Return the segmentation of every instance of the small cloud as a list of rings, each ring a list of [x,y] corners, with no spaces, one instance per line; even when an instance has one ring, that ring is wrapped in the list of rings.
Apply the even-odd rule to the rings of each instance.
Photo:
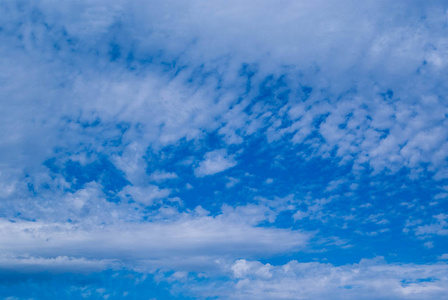
[[[309,213],[308,212],[304,212],[299,210],[299,211],[296,212],[293,216],[294,221],[300,220],[304,218],[309,216]]]
[[[343,178],[342,179],[334,180],[328,183],[328,184],[325,190],[326,192],[330,192],[335,190],[339,188],[339,187],[347,182],[347,180]]]
[[[233,187],[235,185],[240,182],[240,179],[231,177],[227,177],[228,181],[229,180],[226,184],[226,187],[229,188]]]
[[[192,156],[188,156],[190,157],[187,157],[178,163],[179,165],[188,166],[192,165],[194,162],[194,157]]]
[[[401,202],[400,205],[402,206],[406,206],[407,208],[411,208],[415,206],[416,205],[408,202]]]
[[[226,170],[235,166],[237,163],[233,155],[228,155],[226,149],[220,149],[218,150],[210,151],[204,155],[204,160],[200,162],[198,167],[194,170],[194,174],[198,177],[202,177],[215,174]]]
[[[171,198],[167,198],[167,202],[168,201],[172,203],[176,203],[180,205],[184,204],[183,203],[181,199],[182,198],[177,197],[173,197]]]
[[[178,178],[177,174],[173,172],[167,172],[159,170],[157,170],[150,175],[150,179],[153,181],[160,182],[170,179],[174,179]]]
[[[384,225],[389,223],[390,222],[386,219],[382,219],[377,222],[375,223],[378,225]]]
[[[274,180],[271,178],[267,178],[269,179],[266,179],[265,183],[268,184],[272,184]]]
[[[435,200],[448,198],[448,193],[440,193],[436,195],[434,197]]]
[[[351,191],[352,190],[356,190],[359,186],[360,185],[356,183],[352,183],[350,186]]]
[[[153,205],[155,200],[166,198],[170,195],[171,191],[170,189],[161,189],[157,186],[153,185],[148,185],[150,186],[144,187],[126,186],[119,194],[122,199],[130,198],[136,202],[146,206]]]
[[[446,254],[443,254],[437,258],[440,260],[448,260],[448,253],[444,253]]]
[[[170,276],[167,278],[168,282],[171,282],[182,281],[186,279],[188,275],[188,273],[184,271],[178,271],[176,272],[175,272]]]
[[[427,241],[429,242],[425,242],[424,245],[425,248],[430,249],[434,248],[433,242],[431,241]]]

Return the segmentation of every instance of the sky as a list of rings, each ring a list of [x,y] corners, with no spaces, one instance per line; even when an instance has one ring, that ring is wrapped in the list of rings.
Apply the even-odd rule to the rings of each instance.
[[[442,299],[448,292],[448,5],[447,1],[325,0],[184,0],[113,0],[39,1],[5,0],[0,2],[0,215],[0,299],[318,299]]]

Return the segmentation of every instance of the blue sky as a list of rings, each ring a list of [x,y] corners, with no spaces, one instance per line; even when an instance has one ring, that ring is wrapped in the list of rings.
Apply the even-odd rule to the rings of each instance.
[[[448,4],[444,1],[275,1],[271,0],[223,1],[158,1],[8,1],[0,2],[0,299],[438,299],[448,293],[448,72]]]

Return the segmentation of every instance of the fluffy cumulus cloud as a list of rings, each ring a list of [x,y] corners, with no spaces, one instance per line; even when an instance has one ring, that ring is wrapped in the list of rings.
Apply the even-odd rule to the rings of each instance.
[[[281,1],[172,1],[17,1],[7,0],[0,3],[0,280],[0,297],[7,299],[132,299],[441,299],[447,292],[448,183],[447,16],[447,1]]]

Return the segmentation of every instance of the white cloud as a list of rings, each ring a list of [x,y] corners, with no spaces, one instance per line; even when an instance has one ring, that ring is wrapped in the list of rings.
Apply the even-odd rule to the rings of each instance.
[[[416,236],[422,236],[427,237],[433,235],[448,235],[448,215],[446,214],[439,214],[432,217],[437,220],[436,221],[429,224],[419,226],[415,228],[414,228]]]
[[[448,253],[444,253],[446,254],[442,254],[439,258],[441,260],[448,260]]]
[[[99,152],[118,153],[129,144],[137,143],[141,149],[176,143],[181,139],[200,139],[205,133],[217,130],[227,143],[241,145],[246,136],[266,131],[267,137],[272,143],[289,134],[292,144],[303,143],[318,150],[314,154],[328,158],[333,150],[343,162],[355,161],[355,169],[367,162],[378,172],[385,169],[396,171],[403,166],[418,170],[421,164],[428,164],[438,180],[446,177],[446,158],[448,153],[445,90],[444,86],[447,55],[443,50],[446,43],[444,31],[439,28],[446,16],[437,4],[425,3],[417,8],[405,1],[360,3],[348,0],[336,4],[321,0],[310,3],[286,1],[280,7],[274,0],[256,1],[215,1],[205,5],[199,1],[188,1],[182,4],[160,1],[126,3],[120,0],[111,5],[106,1],[70,1],[63,5],[52,1],[22,6],[21,12],[9,3],[2,8],[7,10],[1,24],[3,29],[0,65],[9,76],[3,78],[5,89],[0,90],[2,100],[14,96],[15,101],[2,102],[1,131],[9,134],[3,136],[2,164],[17,167],[35,165],[52,155],[52,149],[60,147],[76,151],[88,147]],[[267,75],[281,76],[284,72],[291,84],[299,80],[314,89],[305,101],[303,91],[291,87],[291,98],[284,104],[252,103]],[[257,65],[250,80],[251,89],[242,101],[237,100],[246,89],[247,78],[239,76],[242,64]],[[119,134],[114,126],[121,121],[130,125],[119,146],[103,146]],[[156,63],[175,60],[176,66],[186,66],[174,76],[162,73]],[[196,66],[203,66],[205,73],[214,69],[221,78],[210,76],[200,81],[191,81]],[[110,63],[110,42],[116,43],[122,54],[120,62]],[[85,129],[74,121],[90,121],[100,119],[100,129]],[[133,67],[139,71],[135,72],[125,64],[124,55],[134,55]],[[31,22],[31,15],[36,9],[42,13],[40,22]],[[142,61],[147,61],[149,56],[154,60],[154,68],[146,68]],[[389,100],[380,95],[389,88],[395,95]],[[309,141],[314,134],[322,135],[324,142]],[[279,126],[285,118],[292,126]],[[78,41],[74,47],[67,40]],[[110,32],[118,24],[118,32]],[[48,46],[58,44],[58,49]],[[358,93],[345,93],[354,90]]]
[[[226,184],[226,187],[229,188],[233,187],[234,186],[241,181],[240,180],[240,179],[232,177],[227,177],[228,181]]]
[[[448,291],[448,264],[421,265],[411,264],[388,264],[380,259],[367,260],[363,259],[359,264],[337,266],[321,263],[301,263],[297,261],[291,261],[284,265],[275,266],[255,261],[242,260],[237,260],[229,267],[232,272],[234,281],[222,282],[218,289],[215,284],[206,286],[194,286],[194,282],[189,283],[192,285],[190,294],[201,297],[218,297],[222,299],[370,299],[436,299],[443,298]]]
[[[150,175],[150,179],[155,181],[157,182],[161,182],[170,179],[174,179],[178,178],[177,174],[173,172],[167,172],[159,170],[157,170]]]
[[[215,217],[208,216],[199,210],[188,214],[170,211],[162,209],[150,222],[126,222],[114,220],[107,224],[88,222],[63,223],[33,222],[20,221],[12,222],[5,219],[0,219],[0,238],[2,242],[0,246],[2,253],[12,253],[16,256],[43,257],[70,257],[78,259],[121,262],[127,261],[130,268],[150,262],[153,268],[163,268],[166,261],[171,268],[181,267],[187,265],[196,270],[204,265],[210,267],[215,265],[214,260],[219,257],[233,258],[242,257],[263,257],[303,249],[311,236],[299,231],[254,226],[261,220],[254,222],[239,222],[245,214],[239,210],[229,211],[224,210],[222,214]],[[194,260],[201,257],[202,264],[197,265],[184,263],[190,258]],[[41,261],[42,269],[45,269],[45,261]],[[234,214],[239,212],[240,218]],[[13,256],[11,264],[16,260]]]
[[[197,177],[202,177],[215,174],[224,171],[237,165],[237,163],[235,159],[235,155],[228,155],[226,149],[219,149],[208,152],[204,155],[204,160],[200,162],[198,166],[194,170],[194,172]]]
[[[309,212],[300,211],[300,210],[295,213],[294,213],[293,217],[294,221],[296,221],[300,220],[309,216]]]
[[[234,277],[239,278],[244,278],[251,275],[254,275],[259,278],[268,279],[272,278],[272,274],[270,270],[274,267],[269,264],[265,265],[259,262],[253,261],[249,261],[242,259],[236,261],[231,268],[233,272]]]
[[[434,245],[432,241],[427,241],[429,242],[425,242],[423,245],[425,248],[430,249],[434,248]]]
[[[126,146],[123,152],[119,155],[115,154],[111,156],[111,160],[115,165],[116,167],[124,172],[127,180],[128,180],[135,185],[143,185],[148,181],[148,176],[146,173],[146,163],[143,157],[145,149],[143,145],[137,142],[132,142]]]
[[[49,257],[44,257],[25,255],[18,256],[13,254],[9,254],[3,253],[0,257],[0,269],[5,270],[25,272],[27,273],[47,271],[65,273],[68,269],[72,272],[79,272],[81,273],[102,271],[109,268],[115,267],[119,267],[119,262],[112,260],[104,260],[88,259],[81,257],[75,257],[59,256],[48,258]]]
[[[127,185],[129,186],[124,187],[122,191],[120,191],[119,196],[123,199],[127,199],[128,197],[138,203],[148,206],[153,205],[155,200],[161,200],[166,198],[170,195],[171,191],[170,189],[161,189],[157,186],[153,185],[149,185],[145,187],[136,187]]]

